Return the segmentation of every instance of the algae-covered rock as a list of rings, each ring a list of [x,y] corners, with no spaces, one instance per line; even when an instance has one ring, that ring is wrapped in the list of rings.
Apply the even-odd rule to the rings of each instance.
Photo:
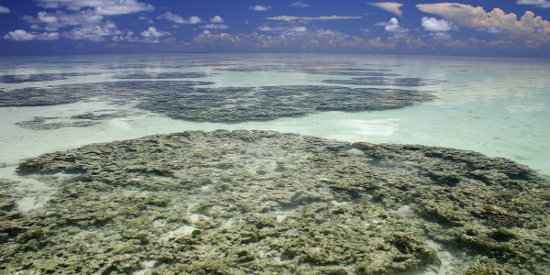
[[[124,105],[133,104],[136,108],[165,115],[171,118],[192,121],[225,122],[235,123],[239,122],[272,120],[283,117],[295,117],[318,112],[333,111],[353,112],[397,109],[432,100],[436,97],[427,91],[387,88],[353,88],[341,86],[308,85],[284,86],[244,87],[202,87],[215,83],[205,81],[177,80],[150,81],[152,80],[134,81],[122,81],[62,85],[40,88],[29,88],[17,89],[7,92],[0,92],[0,107],[56,105],[90,100],[100,97],[107,100],[111,103]],[[84,127],[88,124],[98,123],[97,116],[83,114],[55,123],[55,118],[41,117],[18,123],[23,127],[40,129],[45,127],[51,129],[66,127]],[[77,121],[63,121],[68,119]],[[170,74],[162,76],[175,76]]]
[[[187,132],[86,146],[64,152],[50,153],[22,162],[17,169],[19,175],[45,181],[55,186],[55,192],[41,208],[20,212],[17,207],[17,182],[4,182],[0,195],[0,273],[15,274],[131,274],[135,272],[147,272],[151,274],[391,274],[443,269],[446,263],[441,251],[457,259],[449,269],[458,274],[550,274],[550,192],[547,179],[526,167],[504,159],[493,159],[473,152],[434,147],[337,142],[319,138],[265,131],[219,131],[211,132]],[[434,242],[442,248],[434,249]]]
[[[32,82],[52,81],[59,80],[64,80],[72,77],[85,76],[95,75],[100,73],[43,73],[39,74],[28,74],[8,75],[4,75],[0,76],[0,83],[5,83],[12,84]]]

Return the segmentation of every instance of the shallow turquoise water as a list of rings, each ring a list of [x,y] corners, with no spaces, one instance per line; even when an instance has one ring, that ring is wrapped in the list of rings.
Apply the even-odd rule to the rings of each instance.
[[[114,81],[113,75],[144,70],[148,72],[179,71],[205,72],[211,75],[201,80],[213,81],[217,87],[236,86],[295,85],[319,84],[324,79],[344,79],[349,77],[278,71],[230,72],[218,70],[221,65],[263,65],[276,64],[280,67],[291,69],[297,64],[314,63],[323,66],[342,63],[388,69],[407,77],[419,77],[443,81],[443,83],[417,88],[431,91],[438,97],[435,101],[395,110],[351,113],[335,112],[318,113],[296,118],[282,118],[265,122],[249,122],[236,124],[200,123],[174,120],[158,114],[146,113],[131,117],[114,119],[91,127],[38,131],[20,128],[13,123],[39,116],[64,116],[108,108],[133,108],[113,106],[100,99],[92,103],[78,103],[54,106],[0,108],[0,163],[14,164],[21,159],[54,150],[59,150],[94,142],[100,142],[194,129],[209,130],[221,128],[270,129],[351,141],[366,141],[378,143],[408,143],[451,147],[478,151],[491,156],[506,157],[550,174],[550,121],[550,61],[530,59],[490,59],[447,57],[346,55],[168,55],[150,56],[120,55],[116,56],[97,56],[2,58],[0,62],[0,74],[19,74],[77,72],[101,72],[96,75],[72,77],[66,80],[12,84],[0,84],[0,89],[8,91],[17,88],[74,83]]]

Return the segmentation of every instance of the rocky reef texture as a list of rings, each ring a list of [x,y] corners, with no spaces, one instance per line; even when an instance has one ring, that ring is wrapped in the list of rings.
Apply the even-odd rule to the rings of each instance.
[[[199,72],[189,72],[185,73],[177,72],[167,72],[163,73],[159,73],[157,74],[151,73],[137,73],[122,75],[115,76],[115,78],[120,79],[178,79],[199,78],[203,78],[208,76],[207,74]]]
[[[223,71],[240,72],[284,72],[301,73],[325,75],[352,76],[395,77],[400,76],[399,74],[393,73],[391,68],[386,68],[389,66],[363,64],[358,68],[356,64],[344,63],[339,64],[337,63],[332,63],[329,65],[325,63],[310,63],[310,64],[299,62],[298,63],[272,64],[243,64],[226,66],[217,68],[217,70]]]
[[[0,93],[0,107],[50,105],[70,103],[97,97],[105,97],[115,103],[126,104],[133,103],[140,109],[163,114],[173,118],[193,121],[228,122],[260,121],[286,117],[299,116],[322,111],[342,111],[349,112],[383,110],[400,108],[423,102],[433,100],[434,96],[425,91],[420,91],[397,89],[363,88],[354,88],[334,86],[277,86],[255,87],[233,87],[211,88],[197,86],[213,84],[209,82],[185,81],[124,81],[114,82],[58,86],[45,89],[39,88],[28,88]]]
[[[139,113],[130,111],[111,109],[105,109],[81,114],[68,117],[48,117],[40,116],[34,117],[32,120],[22,121],[15,124],[21,127],[34,130],[52,130],[64,128],[69,128],[88,127],[100,124],[105,121],[106,121],[118,118],[123,118],[138,115]]]
[[[300,116],[321,111],[339,111],[352,112],[382,110],[402,108],[418,103],[432,100],[434,97],[428,93],[408,90],[390,89],[356,88],[321,86],[268,86],[256,88],[197,88],[185,94],[176,95],[172,94],[159,94],[138,104],[137,107],[143,109],[164,114],[172,118],[196,121],[223,122],[237,122],[271,120],[282,117]]]
[[[420,146],[355,144],[269,131],[219,131],[211,132],[188,132],[86,146],[65,152],[50,153],[22,162],[17,170],[20,175],[48,183],[55,192],[43,207],[22,213],[17,207],[16,183],[5,181],[0,190],[0,273],[15,274],[183,274],[389,274],[438,270],[444,263],[434,243],[463,256],[463,262],[453,267],[453,274],[550,274],[550,196],[549,181],[528,168],[505,159],[489,158],[474,152]]]
[[[47,73],[43,74],[36,74],[14,75],[0,75],[0,83],[12,84],[32,82],[50,81],[59,80],[63,80],[67,79],[71,77],[83,76],[92,75],[97,73]]]
[[[369,77],[357,77],[349,79],[336,79],[324,80],[323,83],[345,85],[350,85],[373,86],[388,86],[417,87],[431,85],[440,84],[440,81],[429,80],[420,78],[403,78],[401,77],[397,78],[393,78],[374,76]]]
[[[367,77],[398,77],[402,75],[393,73],[388,69],[358,69],[354,70],[348,69],[339,69],[337,70],[306,70],[303,72],[310,74],[328,75],[335,76],[346,76]]]
[[[35,130],[54,130],[64,128],[71,128],[88,127],[96,125],[100,123],[100,121],[86,120],[67,120],[63,118],[59,117],[47,116],[49,117],[41,116],[37,116],[31,120],[21,121],[16,123],[16,125],[22,128],[30,129]]]

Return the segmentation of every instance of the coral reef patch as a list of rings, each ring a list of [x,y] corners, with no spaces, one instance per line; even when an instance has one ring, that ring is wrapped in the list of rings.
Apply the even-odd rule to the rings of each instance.
[[[0,274],[129,274],[136,272],[159,274],[391,274],[437,269],[442,263],[431,242],[465,255],[463,261],[454,267],[453,274],[550,274],[550,195],[549,180],[526,167],[505,159],[488,157],[474,152],[443,148],[408,145],[376,145],[368,143],[349,143],[270,131],[218,131],[209,132],[194,131],[100,144],[94,144],[71,150],[47,154],[21,162],[16,170],[20,176],[47,182],[55,192],[43,206],[23,213],[17,209],[18,199],[14,181],[2,181],[0,192]]]
[[[38,74],[4,75],[0,75],[0,83],[10,84],[14,84],[32,82],[52,81],[57,80],[64,80],[71,77],[84,76],[94,75],[99,73],[44,73],[42,74]]]
[[[264,121],[284,117],[300,116],[312,113],[327,111],[338,111],[351,112],[383,110],[401,108],[432,100],[434,96],[430,92],[400,89],[366,88],[354,88],[335,86],[275,86],[253,87],[199,87],[214,83],[199,81],[119,81],[113,82],[55,86],[48,88],[26,88],[0,93],[0,107],[54,105],[77,102],[99,97],[103,97],[114,103],[126,104],[133,103],[140,109],[162,114],[172,118],[194,121],[225,122]]]

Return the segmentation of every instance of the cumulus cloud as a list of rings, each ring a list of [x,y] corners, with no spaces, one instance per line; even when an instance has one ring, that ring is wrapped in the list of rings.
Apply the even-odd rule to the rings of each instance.
[[[393,17],[386,22],[381,22],[375,25],[384,27],[385,31],[392,33],[400,33],[407,32],[407,29],[401,27],[400,22],[397,18]]]
[[[268,26],[259,26],[257,29],[262,32],[270,32],[275,30],[275,28]]]
[[[201,26],[200,28],[206,30],[224,30],[229,29],[229,26],[225,24],[222,23],[224,23],[224,19],[220,16],[215,16],[209,19],[210,23],[211,24],[206,24]]]
[[[303,26],[299,26],[297,27],[293,27],[291,30],[291,31],[296,32],[306,32],[308,30],[307,27]]]
[[[211,30],[224,30],[229,29],[229,26],[228,26],[224,24],[208,24],[201,26],[202,29]]]
[[[531,5],[536,6],[542,8],[550,8],[550,1],[548,0],[518,0],[517,3],[519,5]]]
[[[25,16],[22,18],[35,27],[33,28],[41,28],[50,31],[55,31],[62,28],[67,27],[79,26],[86,25],[94,25],[99,24],[103,21],[104,17],[95,13],[91,11],[83,11],[76,13],[67,13],[60,11],[54,13],[43,11],[38,12],[36,16]]]
[[[0,5],[0,14],[9,14],[11,12],[9,8],[5,7]]]
[[[108,20],[109,17],[150,11],[155,10],[153,6],[140,0],[35,0],[38,6],[47,9],[44,11],[40,11],[34,16],[27,15],[22,18],[29,23],[34,30],[44,30],[50,32],[59,32],[62,37],[73,40],[80,40],[99,41],[117,39],[128,36],[129,31],[120,31],[114,23]],[[189,22],[194,22],[197,18],[188,18]]]
[[[19,29],[12,31],[4,35],[4,39],[8,40],[17,41],[25,41],[38,40],[47,41],[58,40],[59,38],[59,33],[55,32],[48,32],[40,33],[28,32],[24,30],[20,29]]]
[[[350,34],[328,29],[317,29],[312,26],[304,27],[290,25],[262,25],[253,33],[237,33],[231,34],[224,32],[213,32],[205,30],[188,44],[191,50],[216,50],[225,49],[271,50],[275,49],[304,50],[346,50],[376,52],[385,52],[393,50],[412,52],[431,52],[435,49],[517,49],[517,43],[513,40],[494,37],[475,38],[471,37],[455,39],[449,32],[430,32],[430,35],[417,35],[413,32],[399,32],[398,19],[383,23],[385,28],[388,24],[388,35],[379,35],[372,33],[358,35]]]
[[[142,40],[138,37],[136,37],[135,33],[131,31],[128,31],[128,32],[117,35],[111,37],[111,40],[115,42],[145,42]]]
[[[192,40],[191,44],[202,49],[207,48],[212,48],[235,47],[239,47],[239,38],[238,36],[222,32],[220,33],[213,33],[207,30],[206,30],[197,36]]]
[[[297,8],[306,8],[310,7],[310,5],[306,3],[301,1],[296,1],[298,2],[294,2],[289,5],[290,7]]]
[[[523,16],[519,17],[514,13],[507,13],[500,9],[496,8],[491,11],[485,11],[483,7],[479,7],[457,3],[439,3],[435,4],[421,4],[417,5],[418,9],[425,13],[434,14],[444,18],[456,25],[475,29],[477,30],[511,36],[518,41],[524,41],[529,44],[538,44],[550,41],[550,22],[539,16],[536,16],[533,12],[527,11]]]
[[[150,27],[142,32],[141,35],[145,40],[145,41],[157,43],[157,41],[158,43],[160,38],[170,35],[170,33],[168,32],[164,32],[157,30],[157,28],[153,26],[150,26]]]
[[[426,31],[435,32],[447,32],[451,30],[451,26],[448,21],[447,21],[443,19],[439,19],[431,17],[422,17],[422,23],[421,23],[423,27]]]
[[[305,26],[271,26],[263,25],[259,27],[258,26],[257,30],[261,32],[282,33],[288,33],[305,32],[309,29]]]
[[[395,2],[379,2],[375,3],[370,3],[370,5],[384,10],[398,16],[402,16],[403,13],[402,12],[401,8],[403,5],[403,4]]]
[[[73,40],[85,40],[97,42],[106,40],[110,37],[115,36],[119,36],[123,34],[123,32],[119,30],[115,23],[111,22],[104,22],[106,23],[95,25],[88,25],[75,28],[67,32],[65,32],[64,37]]]
[[[251,6],[250,9],[251,10],[258,12],[263,12],[271,10],[271,6],[263,5],[253,5],[255,6]]]
[[[201,18],[197,16],[191,16],[187,18],[185,18],[179,15],[175,14],[171,12],[167,12],[157,17],[157,19],[160,19],[169,21],[178,24],[188,24],[193,25],[198,24],[202,22]]]
[[[218,24],[224,23],[224,19],[220,16],[215,16],[211,18],[210,21],[211,23]]]
[[[324,21],[343,20],[358,20],[362,18],[359,16],[341,16],[333,15],[329,16],[307,17],[292,16],[282,15],[283,16],[268,17],[267,20],[278,21],[290,22],[295,21]]]
[[[83,9],[91,9],[98,14],[107,16],[129,14],[154,10],[154,6],[135,0],[36,0],[37,4],[42,7],[53,9],[66,9],[72,11],[79,11]]]
[[[305,27],[290,27],[285,30],[283,27],[269,27],[263,29],[275,32],[261,32],[234,34],[204,32],[197,36],[190,44],[197,49],[241,49],[245,48],[252,49],[269,49],[316,50],[320,49],[324,50],[339,49],[364,50],[383,49],[383,50],[399,48],[420,47],[422,43],[404,35],[397,36],[393,35],[388,38],[359,36],[346,34],[338,31],[326,29],[309,29]]]

